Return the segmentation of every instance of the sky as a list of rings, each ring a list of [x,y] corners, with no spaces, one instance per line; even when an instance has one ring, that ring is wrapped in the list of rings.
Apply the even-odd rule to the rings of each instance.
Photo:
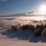
[[[46,2],[45,0],[0,0],[0,14],[9,14],[18,13],[27,12],[31,12],[32,10],[37,11],[37,7],[41,4],[40,3],[44,2],[42,1]]]

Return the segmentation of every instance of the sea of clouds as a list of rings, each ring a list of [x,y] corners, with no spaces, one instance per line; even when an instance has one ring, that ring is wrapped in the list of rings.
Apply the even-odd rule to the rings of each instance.
[[[46,19],[42,16],[43,17],[39,17],[31,16],[33,17],[29,16],[27,17],[0,17],[0,27],[5,28],[11,28],[12,25],[20,26],[21,25],[28,24],[32,24],[34,20],[35,22],[37,20],[38,21]],[[38,23],[38,22],[37,21],[37,23]]]

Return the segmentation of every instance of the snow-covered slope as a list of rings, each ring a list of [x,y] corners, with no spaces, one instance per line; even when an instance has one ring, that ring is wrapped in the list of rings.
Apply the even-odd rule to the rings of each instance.
[[[13,32],[9,29],[0,29],[0,46],[46,46],[46,39],[43,39],[42,36],[38,37],[34,37],[33,34],[34,33],[28,30],[25,31],[19,30],[17,32]]]

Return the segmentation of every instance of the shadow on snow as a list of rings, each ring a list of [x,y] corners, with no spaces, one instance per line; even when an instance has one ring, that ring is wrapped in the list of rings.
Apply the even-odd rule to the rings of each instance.
[[[15,32],[14,32],[10,29],[2,32],[0,32],[2,35],[6,35],[8,38],[12,39],[13,38],[17,38],[19,40],[28,40],[28,42],[34,42],[35,43],[41,41],[42,42],[46,42],[46,39],[44,38],[42,38],[42,36],[37,37],[33,36],[33,32],[29,30],[24,30],[26,31],[19,30]]]

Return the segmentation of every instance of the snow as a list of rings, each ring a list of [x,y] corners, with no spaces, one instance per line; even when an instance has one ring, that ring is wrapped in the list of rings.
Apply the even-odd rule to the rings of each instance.
[[[12,31],[10,27],[12,26],[10,25],[17,25],[18,26],[19,25],[28,24],[32,23],[30,24],[37,24],[32,22],[34,21],[32,21],[27,19],[27,20],[21,18],[20,20],[20,18],[12,19],[9,20],[4,18],[2,19],[1,17],[0,22],[0,46],[46,46],[46,38],[41,37],[43,36],[35,37],[33,35],[34,32],[30,31],[31,30],[26,30],[24,31],[20,29],[15,32]],[[40,23],[40,22],[39,21],[39,23]]]
[[[7,30],[2,29],[1,31],[0,29],[0,46],[46,46],[46,42],[45,39],[42,38],[42,36],[38,37],[31,36],[34,34],[30,31],[28,31],[28,30],[23,32],[23,31],[18,32],[18,31],[14,33],[10,30],[5,29]],[[10,33],[9,34],[9,32],[10,32]]]

